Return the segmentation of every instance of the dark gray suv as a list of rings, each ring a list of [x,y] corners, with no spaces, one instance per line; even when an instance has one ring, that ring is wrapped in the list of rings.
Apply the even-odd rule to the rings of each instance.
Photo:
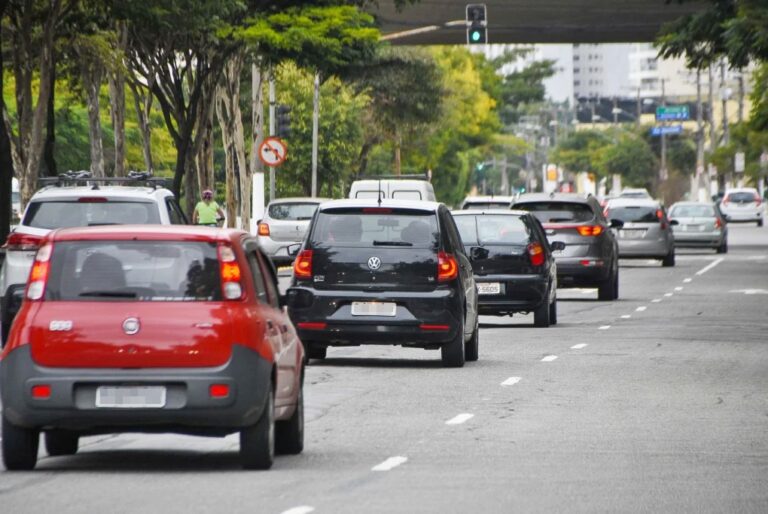
[[[619,278],[618,246],[612,228],[620,228],[623,224],[620,220],[607,220],[595,196],[570,193],[531,193],[520,196],[511,208],[530,211],[542,223],[550,242],[557,240],[565,243],[565,249],[554,252],[557,265],[557,278],[559,287],[598,287],[598,300],[614,300],[618,298]]]

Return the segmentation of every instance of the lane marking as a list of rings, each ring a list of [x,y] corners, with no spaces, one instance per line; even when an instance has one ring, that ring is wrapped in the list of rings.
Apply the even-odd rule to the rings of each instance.
[[[731,293],[742,293],[746,295],[768,295],[768,290],[762,289],[742,289],[740,290],[732,290],[728,292]]]
[[[630,314],[626,314],[621,316],[622,319],[630,319],[632,316]]]
[[[683,281],[683,283],[688,283],[692,282],[692,278],[685,278]]]
[[[314,511],[314,507],[308,506],[299,506],[284,511],[280,514],[307,514]]]
[[[597,328],[600,330],[607,330],[611,328],[611,325],[604,325]]]
[[[648,308],[645,306],[640,306],[636,308],[636,312],[642,312],[646,310]]]
[[[551,362],[557,359],[559,357],[555,355],[548,355],[541,359],[542,362]]]
[[[447,425],[456,425],[461,424],[465,422],[474,417],[474,414],[468,413],[462,413],[449,420],[444,423]]]
[[[652,299],[651,302],[654,303],[659,303],[663,300],[659,298],[655,298],[657,299]]]
[[[675,287],[674,290],[678,292],[683,290],[684,288],[681,286],[677,286],[679,287]]]
[[[579,343],[581,344],[577,344],[571,347],[571,349],[582,349],[589,345],[585,343]]]
[[[719,258],[711,263],[695,273],[697,274],[695,275],[700,276],[706,273],[713,268],[719,264],[724,261],[724,258]]]
[[[665,293],[664,296],[667,297],[672,297],[673,295],[673,293]]]
[[[510,377],[504,381],[499,385],[504,386],[511,386],[516,384],[521,381],[521,377]]]
[[[408,461],[407,457],[401,456],[395,456],[387,459],[383,462],[373,467],[371,471],[388,471]]]

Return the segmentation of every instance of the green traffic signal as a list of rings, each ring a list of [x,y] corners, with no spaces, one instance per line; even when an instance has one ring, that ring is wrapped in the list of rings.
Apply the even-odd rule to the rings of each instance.
[[[479,42],[481,38],[481,35],[480,30],[473,30],[471,33],[471,37],[470,37],[472,42]]]

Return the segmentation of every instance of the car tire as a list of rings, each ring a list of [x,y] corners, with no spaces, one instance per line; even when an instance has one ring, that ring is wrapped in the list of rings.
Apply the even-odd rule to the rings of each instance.
[[[305,353],[307,361],[313,359],[320,360],[324,360],[327,355],[327,347],[323,346],[313,343],[305,343]]]
[[[292,455],[300,454],[303,450],[304,446],[304,412],[303,389],[302,383],[298,393],[296,409],[289,420],[277,421],[275,431],[275,450],[277,454]]]
[[[44,440],[46,451],[49,456],[58,456],[73,455],[77,453],[79,446],[79,435],[71,432],[54,430],[44,432]]]
[[[476,320],[475,327],[472,335],[469,341],[465,345],[465,350],[464,348],[466,362],[473,362],[478,360],[479,356],[479,321]]]
[[[757,221],[757,225],[758,227],[762,227],[763,225],[763,220],[761,219]]]
[[[598,301],[612,301],[618,299],[619,289],[619,277],[618,268],[616,268],[609,279],[598,284]]]
[[[457,328],[457,333],[453,340],[441,347],[441,358],[443,367],[463,367],[465,363],[464,325],[463,320]]]
[[[3,416],[2,423],[2,439],[3,461],[6,469],[10,471],[28,471],[34,469],[37,461],[39,442],[39,431],[14,425]]]
[[[675,265],[675,254],[674,250],[662,259],[662,266],[665,267],[674,267]]]
[[[555,300],[550,304],[549,311],[549,315],[550,325],[556,325],[557,323],[557,300],[555,297]]]
[[[266,470],[272,466],[274,460],[275,448],[274,394],[270,383],[267,393],[267,400],[262,413],[256,424],[245,428],[240,431],[240,458],[243,469]]]
[[[715,248],[717,254],[724,254],[728,252],[728,248],[727,241],[723,241],[721,245]]]
[[[548,300],[549,296],[549,292],[547,295],[543,303],[539,307],[534,310],[534,327],[538,327],[543,328],[550,326],[550,304]]]

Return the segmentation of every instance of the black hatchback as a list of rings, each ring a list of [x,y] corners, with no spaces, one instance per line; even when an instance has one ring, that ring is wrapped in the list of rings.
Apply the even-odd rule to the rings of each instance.
[[[441,350],[443,366],[459,367],[478,358],[478,334],[477,291],[470,263],[451,214],[443,204],[421,201],[338,200],[321,204],[314,217],[307,237],[294,261],[294,279],[287,293],[288,311],[304,344],[308,358],[325,359],[328,346],[354,346],[366,344],[397,345]]]
[[[480,313],[498,315],[533,312],[534,316],[534,326],[546,327],[557,322],[557,267],[543,228],[539,222],[532,214],[523,211],[497,210],[482,211],[468,210],[452,212],[471,262],[478,288]],[[562,251],[566,245],[559,241],[551,243],[552,248]]]

